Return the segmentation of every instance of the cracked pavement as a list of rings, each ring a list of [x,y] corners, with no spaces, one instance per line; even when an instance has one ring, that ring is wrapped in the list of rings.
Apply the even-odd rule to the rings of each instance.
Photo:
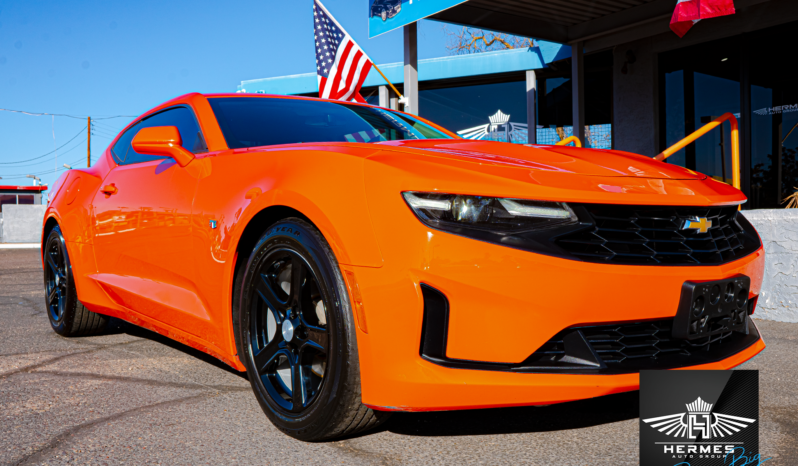
[[[120,321],[104,336],[65,339],[51,331],[45,312],[39,250],[0,250],[0,464],[18,465],[29,464],[337,464],[537,464],[541,465],[638,464],[638,392],[549,406],[432,413],[399,413],[377,431],[336,442],[309,444],[294,440],[277,431],[268,421],[255,400],[246,377],[209,356],[145,330]],[[769,465],[796,464],[798,455],[798,324],[757,321],[769,348],[742,368],[760,370],[760,448]]]

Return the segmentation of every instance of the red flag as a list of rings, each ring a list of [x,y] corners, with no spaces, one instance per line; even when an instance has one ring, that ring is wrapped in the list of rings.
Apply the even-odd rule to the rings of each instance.
[[[733,0],[677,0],[677,4],[670,23],[670,27],[679,37],[683,37],[692,26],[702,19],[706,19],[721,16],[730,15],[735,13]]]

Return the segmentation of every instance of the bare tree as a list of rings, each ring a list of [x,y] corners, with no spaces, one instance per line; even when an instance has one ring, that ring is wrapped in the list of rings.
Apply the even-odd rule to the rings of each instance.
[[[465,27],[453,30],[444,25],[443,30],[448,37],[446,48],[451,55],[468,54],[499,50],[533,47],[535,42],[532,39],[480,29]]]

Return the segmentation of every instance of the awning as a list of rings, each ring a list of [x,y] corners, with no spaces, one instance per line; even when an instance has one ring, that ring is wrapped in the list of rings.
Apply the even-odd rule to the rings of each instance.
[[[583,42],[602,37],[634,30],[634,37],[619,38],[619,43],[667,32],[669,28],[669,22],[676,5],[676,0],[471,0],[430,17],[435,20],[568,44]],[[735,0],[735,5],[738,9],[760,3],[765,3],[770,0]]]

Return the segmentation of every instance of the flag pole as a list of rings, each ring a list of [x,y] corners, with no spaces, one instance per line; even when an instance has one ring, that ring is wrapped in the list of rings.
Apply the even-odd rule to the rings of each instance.
[[[398,95],[400,99],[404,99],[403,95],[400,93],[377,66],[377,65],[372,62],[372,65],[385,80],[394,92]]]

